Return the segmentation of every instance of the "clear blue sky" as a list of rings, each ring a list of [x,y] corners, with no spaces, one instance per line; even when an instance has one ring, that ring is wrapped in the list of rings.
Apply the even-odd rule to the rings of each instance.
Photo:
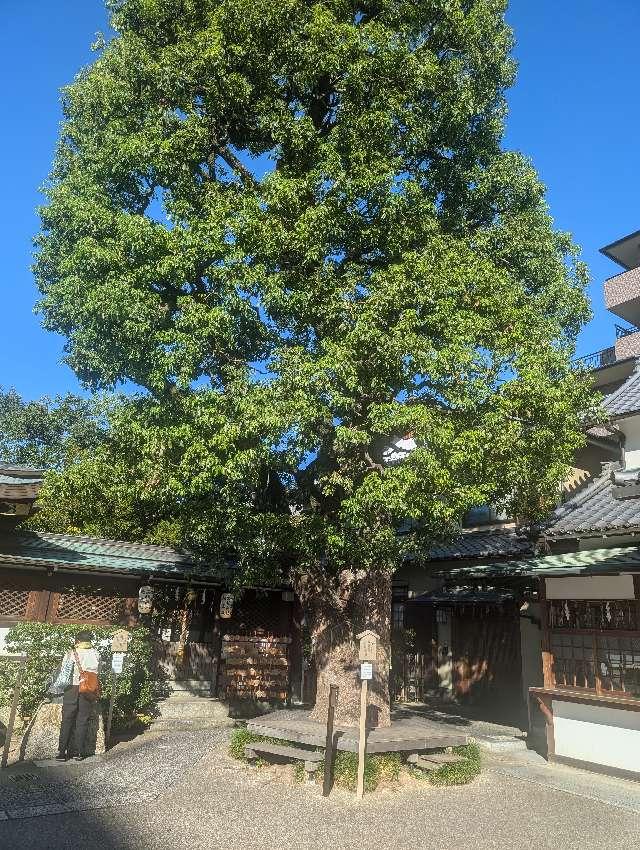
[[[640,41],[640,2],[629,0],[512,0],[508,19],[515,30],[520,68],[517,84],[509,95],[510,107],[506,145],[523,151],[532,159],[548,188],[548,201],[557,226],[573,233],[591,270],[594,319],[581,335],[580,354],[608,346],[613,338],[613,319],[603,310],[602,281],[617,268],[597,252],[599,247],[640,227],[640,164],[638,154],[640,131],[638,45]],[[0,386],[13,386],[27,398],[79,389],[73,373],[61,361],[63,340],[42,330],[32,308],[37,296],[30,271],[31,239],[37,228],[38,189],[49,171],[60,119],[59,88],[72,79],[79,68],[92,60],[90,45],[97,30],[107,31],[107,20],[101,0],[0,0],[3,27],[0,33],[0,77],[3,81],[3,127],[0,136],[0,181],[3,203],[0,212],[2,263],[2,303],[0,325]]]

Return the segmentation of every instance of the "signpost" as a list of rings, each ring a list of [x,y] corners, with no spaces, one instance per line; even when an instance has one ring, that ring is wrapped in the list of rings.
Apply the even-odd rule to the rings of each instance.
[[[373,664],[377,659],[378,635],[371,630],[366,630],[356,636],[359,641],[359,658],[361,662],[360,674],[361,682],[361,694],[359,728],[358,765],[356,798],[362,798],[364,793],[364,777],[366,746],[366,730],[368,683],[373,677]]]
[[[115,632],[112,637],[111,644],[112,654],[111,677],[111,690],[105,735],[105,748],[108,748],[111,730],[114,703],[117,690],[118,676],[122,673],[126,654],[130,638],[130,634],[125,630],[122,629]]]
[[[5,732],[5,739],[0,766],[2,768],[6,768],[12,739],[15,720],[21,689],[23,679],[27,661],[27,656],[18,656],[11,659],[19,664],[14,687],[12,701],[7,726]]]
[[[334,726],[335,709],[337,705],[338,697],[338,686],[334,685],[330,685],[330,690],[327,723],[325,746],[324,775],[322,795],[328,797],[331,789],[333,766],[335,753],[335,746],[333,730]]]

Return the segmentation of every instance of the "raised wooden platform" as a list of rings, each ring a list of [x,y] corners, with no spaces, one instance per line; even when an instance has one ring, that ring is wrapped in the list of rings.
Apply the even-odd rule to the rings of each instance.
[[[416,752],[462,745],[468,743],[469,736],[463,732],[447,728],[446,724],[435,722],[418,717],[392,719],[391,727],[370,729],[367,738],[367,753],[394,752]],[[255,734],[276,738],[301,744],[324,747],[326,732],[324,724],[309,720],[308,710],[295,710],[276,711],[248,721],[247,729]],[[350,752],[358,752],[358,731],[356,727],[344,727],[336,726],[337,749]]]

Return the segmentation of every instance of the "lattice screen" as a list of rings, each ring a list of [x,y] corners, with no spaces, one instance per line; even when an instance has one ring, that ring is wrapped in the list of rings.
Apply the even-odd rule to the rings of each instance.
[[[29,595],[29,590],[14,588],[5,588],[0,590],[0,616],[9,617],[24,617],[26,612]]]
[[[57,619],[79,622],[90,621],[103,621],[111,623],[116,623],[122,618],[125,612],[126,604],[125,598],[121,596],[114,596],[104,592],[95,591],[84,589],[80,589],[65,593],[60,593],[57,612]]]
[[[249,635],[287,635],[289,630],[288,618],[283,610],[283,606],[290,606],[290,603],[283,602],[280,593],[259,593],[248,591],[234,602],[232,618],[224,624],[225,633]]]

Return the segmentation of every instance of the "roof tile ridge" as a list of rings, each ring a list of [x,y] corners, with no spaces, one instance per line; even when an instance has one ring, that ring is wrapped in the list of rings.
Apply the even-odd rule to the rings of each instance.
[[[597,492],[610,484],[610,475],[613,470],[621,467],[619,461],[603,462],[603,468],[601,473],[581,491],[556,508],[554,514],[570,510],[574,510],[582,505],[587,501]]]
[[[624,397],[630,386],[634,384],[640,376],[640,357],[637,357],[633,371],[617,389],[603,399],[602,405],[605,410],[608,410],[610,405],[618,400],[619,397]]]
[[[104,538],[64,533],[47,532],[34,530],[22,530],[10,535],[17,539],[37,538],[44,541],[59,542],[65,541],[104,545],[115,545],[135,548],[143,551],[163,551],[192,560],[194,557],[193,553],[165,545],[149,543],[127,541],[110,538]]]

